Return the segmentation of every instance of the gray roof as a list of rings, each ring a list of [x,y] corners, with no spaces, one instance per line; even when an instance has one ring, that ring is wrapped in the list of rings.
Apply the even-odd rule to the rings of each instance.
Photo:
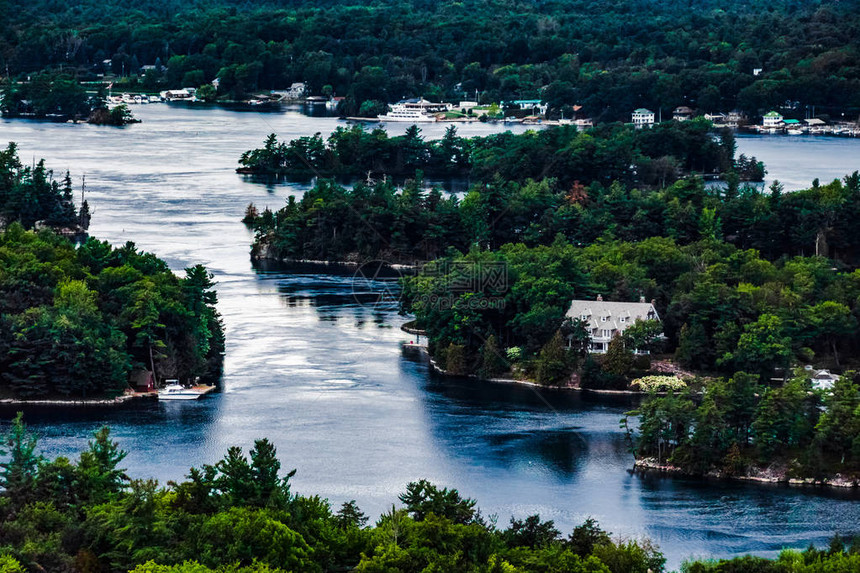
[[[573,300],[565,316],[581,319],[586,316],[585,321],[590,329],[610,329],[622,332],[638,320],[660,319],[652,303],[644,302],[620,302],[596,300]]]

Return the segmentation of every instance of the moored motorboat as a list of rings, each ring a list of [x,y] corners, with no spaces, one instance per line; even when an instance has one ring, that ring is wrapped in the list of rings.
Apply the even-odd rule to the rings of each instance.
[[[158,391],[158,396],[159,400],[196,400],[203,394],[193,389],[187,388],[179,384],[177,380],[168,380],[166,385]]]

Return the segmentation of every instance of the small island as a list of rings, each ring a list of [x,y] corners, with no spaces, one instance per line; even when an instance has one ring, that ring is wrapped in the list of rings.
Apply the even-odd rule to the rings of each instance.
[[[18,82],[8,78],[0,94],[0,112],[4,117],[61,121],[77,123],[83,122],[98,125],[121,126],[140,122],[125,104],[109,107],[103,84],[96,89],[89,92],[74,75],[50,72],[41,72]]]
[[[860,409],[836,423],[850,432],[838,457],[827,448],[837,441],[824,428],[835,408],[833,395],[813,391],[809,377],[790,373],[800,366],[844,372],[860,364],[856,275],[860,266],[860,242],[853,228],[853,213],[860,212],[860,173],[788,194],[777,181],[766,188],[740,183],[731,133],[715,141],[704,126],[647,130],[648,138],[621,126],[582,134],[565,128],[464,140],[473,184],[463,198],[426,188],[419,173],[399,188],[389,179],[357,183],[349,189],[326,179],[276,212],[249,207],[245,221],[256,230],[254,258],[355,262],[377,260],[418,267],[418,273],[402,279],[401,311],[414,316],[413,328],[426,336],[426,349],[436,369],[444,374],[601,392],[672,393],[654,400],[669,412],[686,411],[683,424],[653,413],[651,397],[642,405],[641,436],[636,438],[638,466],[679,467],[685,472],[754,477],[766,473],[780,480],[807,479],[852,485],[857,477],[856,457],[849,455],[860,425]],[[713,406],[738,402],[716,398],[741,378],[753,390],[745,430],[722,431],[704,446],[705,419],[719,429],[736,415]],[[689,172],[689,165],[729,166],[725,184],[709,185]],[[664,155],[678,133],[702,134],[702,147],[680,146],[680,156]],[[857,387],[848,373],[838,387],[843,396],[856,396]],[[807,459],[810,451],[821,451],[820,460]],[[778,413],[803,412],[797,420]],[[331,148],[319,157],[340,157]]]
[[[119,248],[82,234],[90,219],[86,201],[78,210],[73,203],[71,176],[67,174],[60,185],[41,161],[33,168],[20,164],[14,143],[0,153],[0,288],[0,398],[9,401],[71,402],[92,401],[103,403],[126,393],[136,371],[152,372],[158,381],[168,378],[188,382],[217,379],[220,374],[224,341],[211,274],[200,265],[186,269],[184,278],[177,277],[158,257],[138,250],[131,241]]]
[[[518,135],[508,132],[489,136],[465,138],[458,136],[456,126],[449,126],[440,140],[425,140],[418,125],[411,125],[402,136],[390,137],[384,128],[378,127],[369,131],[361,124],[338,128],[325,140],[319,133],[280,143],[275,134],[269,134],[262,148],[246,151],[239,159],[238,173],[303,180],[316,177],[403,178],[414,176],[417,169],[429,177],[468,177],[472,180],[488,181],[495,178],[507,181],[552,177],[565,186],[575,181],[614,180],[652,185],[664,184],[682,175],[698,174],[710,178],[723,176],[741,181],[761,181],[764,176],[763,165],[754,158],[735,157],[735,140],[731,131],[723,128],[715,139],[710,121],[699,118],[690,121],[659,123],[651,129],[636,129],[633,125],[606,124],[580,131],[573,125],[558,126]]]

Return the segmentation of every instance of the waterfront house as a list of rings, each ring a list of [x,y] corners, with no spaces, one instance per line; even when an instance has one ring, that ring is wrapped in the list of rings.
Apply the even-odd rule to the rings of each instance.
[[[817,389],[828,390],[832,389],[835,383],[839,378],[839,376],[831,373],[827,369],[817,371],[813,374],[812,381],[813,387]]]
[[[290,88],[286,92],[286,99],[299,99],[305,95],[306,91],[306,85],[302,82],[296,82],[291,84]]]
[[[783,127],[783,116],[775,111],[770,111],[763,116],[762,126],[765,128],[771,129]]]
[[[633,111],[632,116],[632,122],[636,129],[641,129],[644,127],[650,127],[654,125],[655,121],[655,113],[645,108],[640,108]]]
[[[515,100],[511,102],[502,102],[501,107],[505,109],[511,107],[515,107],[521,110],[530,112],[534,115],[545,115],[547,111],[547,104],[543,103],[540,99],[533,99],[529,100]]]
[[[654,305],[654,301],[648,302],[642,297],[639,302],[625,302],[605,301],[599,294],[596,300],[573,300],[566,316],[574,320],[579,320],[583,322],[590,334],[590,352],[601,354],[606,352],[613,337],[620,335],[638,320],[660,320]],[[635,349],[637,354],[648,354],[647,350]]]
[[[703,116],[705,119],[713,123],[714,127],[721,127],[726,125],[727,121],[727,114],[717,112],[719,113],[705,113]]]
[[[679,106],[673,110],[673,120],[681,122],[691,120],[694,114],[694,110],[689,107],[685,106]]]
[[[736,128],[743,123],[746,123],[747,117],[744,113],[738,110],[731,110],[726,116],[726,120],[725,122],[728,127]]]

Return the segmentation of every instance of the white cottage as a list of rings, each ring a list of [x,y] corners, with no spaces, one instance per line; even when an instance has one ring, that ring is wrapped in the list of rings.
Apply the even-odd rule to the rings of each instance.
[[[590,334],[591,340],[590,348],[591,352],[601,354],[607,351],[609,343],[614,336],[621,334],[638,320],[660,320],[653,302],[645,302],[644,297],[638,303],[630,302],[624,302],[604,301],[601,295],[595,300],[573,300],[566,316],[584,322]],[[637,351],[637,353],[647,353],[647,351]]]
[[[834,385],[839,378],[839,376],[831,373],[827,369],[817,371],[813,374],[812,381],[813,387],[817,389],[828,390],[832,389]]]
[[[654,125],[655,121],[655,113],[645,108],[640,108],[633,111],[632,116],[632,122],[635,128],[640,129],[644,127],[650,127]]]

